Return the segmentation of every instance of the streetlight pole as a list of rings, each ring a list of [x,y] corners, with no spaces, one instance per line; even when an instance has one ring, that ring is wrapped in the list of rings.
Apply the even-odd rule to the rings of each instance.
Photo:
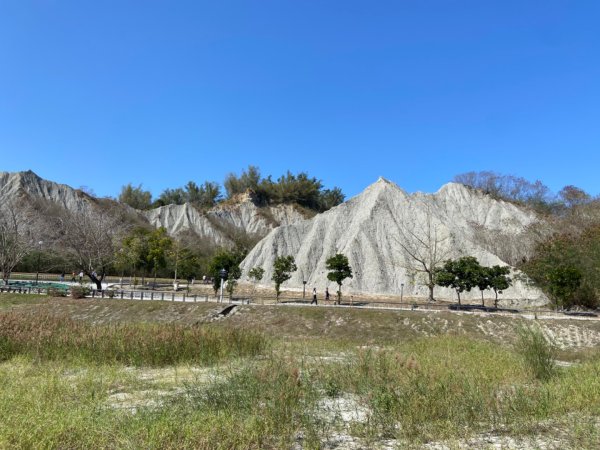
[[[36,277],[35,284],[38,285],[39,276],[40,266],[40,262],[41,248],[43,244],[43,241],[39,241],[38,244],[37,267],[36,265]]]

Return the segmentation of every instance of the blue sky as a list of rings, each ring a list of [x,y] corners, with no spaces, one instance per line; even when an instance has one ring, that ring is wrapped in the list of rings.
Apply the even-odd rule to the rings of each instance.
[[[434,191],[458,173],[473,170],[490,170],[541,180],[555,191],[570,183],[597,195],[600,189],[600,1],[461,1],[455,0],[337,1],[253,0],[243,1],[123,1],[0,0],[0,171],[34,170],[39,176],[78,187],[86,184],[99,195],[117,195],[123,183],[142,184],[156,196],[166,187],[177,187],[189,181],[222,180],[228,172],[239,172],[250,164],[259,166],[264,175],[304,171],[322,180],[326,187],[340,186],[349,197],[358,193],[382,175],[410,191]]]

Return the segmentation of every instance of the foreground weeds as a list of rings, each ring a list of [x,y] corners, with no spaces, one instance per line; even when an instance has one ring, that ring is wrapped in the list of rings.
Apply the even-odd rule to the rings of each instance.
[[[9,312],[0,315],[0,448],[168,448],[228,449],[333,448],[336,442],[354,442],[357,448],[376,448],[384,440],[402,448],[436,442],[487,448],[481,436],[525,438],[536,437],[534,446],[548,447],[542,439],[547,436],[564,448],[596,448],[600,434],[600,358],[590,354],[585,363],[565,368],[556,366],[544,356],[542,363],[552,365],[551,377],[540,376],[526,356],[546,347],[537,334],[513,348],[464,337],[448,335],[358,348],[347,341],[331,339],[298,341],[268,340],[261,335],[226,325],[205,327],[164,324],[95,325],[50,315]]]
[[[454,337],[425,339],[400,349],[370,350],[358,352],[354,361],[318,369],[325,394],[332,396],[356,395],[371,412],[368,421],[353,426],[355,434],[371,440],[392,438],[407,442],[425,442],[442,439],[455,439],[478,433],[501,430],[505,433],[535,433],[540,424],[563,420],[565,415],[576,414],[598,418],[600,407],[600,364],[598,360],[576,367],[555,372],[555,376],[547,382],[540,381],[518,354],[492,344]]]
[[[116,363],[138,366],[161,366],[185,363],[205,365],[231,358],[257,355],[264,351],[266,344],[265,338],[259,333],[239,329],[190,326],[171,324],[129,324],[97,325],[45,313],[27,314],[9,312],[0,314],[0,361],[5,360],[17,355],[26,355],[39,360],[73,361],[80,360],[99,364]]]

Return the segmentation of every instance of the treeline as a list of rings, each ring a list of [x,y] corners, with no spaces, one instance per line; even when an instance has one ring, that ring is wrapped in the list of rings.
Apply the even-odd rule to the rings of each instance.
[[[123,187],[117,200],[134,208],[143,210],[173,204],[180,205],[186,203],[190,203],[202,209],[208,209],[223,201],[232,199],[239,194],[250,192],[254,200],[261,205],[296,204],[314,211],[323,212],[343,202],[345,197],[340,188],[325,189],[321,181],[303,172],[294,175],[289,171],[274,181],[270,175],[265,178],[261,176],[259,168],[251,165],[239,175],[232,173],[228,174],[223,183],[225,195],[221,192],[221,187],[217,182],[207,181],[200,185],[191,180],[185,186],[173,189],[169,188],[164,190],[154,201],[151,193],[143,189],[141,185],[135,186],[128,184]]]
[[[587,193],[582,189],[572,185],[565,186],[555,195],[545,184],[538,180],[530,181],[522,177],[501,174],[491,171],[472,172],[455,175],[453,181],[478,190],[496,199],[510,202],[529,207],[542,214],[562,214],[570,208],[587,204],[598,200]]]
[[[470,172],[456,176],[454,181],[479,190],[495,198],[528,207],[543,215],[549,229],[541,234],[532,254],[522,260],[517,266],[546,293],[557,307],[569,308],[574,307],[597,308],[600,304],[600,227],[600,199],[573,185],[564,186],[556,195],[540,181],[531,182],[523,178],[486,171],[487,172]]]

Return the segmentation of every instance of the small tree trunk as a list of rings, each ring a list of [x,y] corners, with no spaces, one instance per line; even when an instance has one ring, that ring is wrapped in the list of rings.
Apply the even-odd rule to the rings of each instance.
[[[455,291],[457,292],[458,301],[458,305],[461,306],[460,292],[459,290]]]
[[[89,277],[92,282],[96,284],[96,288],[98,291],[102,291],[102,283],[101,279],[99,279],[91,274],[88,274]]]
[[[498,306],[498,292],[495,288],[494,290],[495,294],[495,300],[494,304],[497,309]]]
[[[341,287],[343,285],[339,284],[338,285],[338,305],[341,305],[342,292]]]
[[[157,270],[156,266],[155,265],[154,272],[154,276],[153,285],[152,289],[154,290],[156,286]]]
[[[429,297],[428,299],[430,302],[434,302],[435,301],[434,296],[434,290],[435,284],[433,278],[433,272],[428,272],[429,280],[428,286],[429,292]]]
[[[485,291],[481,290],[482,306],[485,306],[484,299],[484,292]]]

